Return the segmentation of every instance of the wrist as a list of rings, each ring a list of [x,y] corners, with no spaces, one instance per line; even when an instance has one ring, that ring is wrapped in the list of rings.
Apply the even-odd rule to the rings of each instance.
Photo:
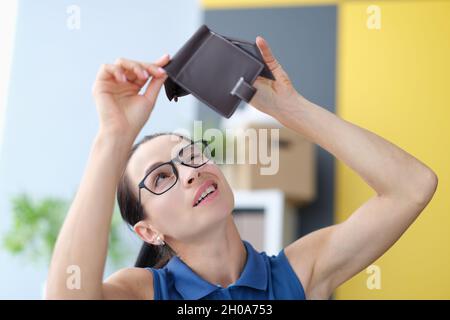
[[[293,114],[297,113],[297,112],[302,110],[305,109],[308,103],[308,100],[306,99],[300,94],[296,92],[292,97],[282,104],[281,105],[275,117],[280,123],[283,123],[292,118]]]
[[[91,150],[91,157],[93,157],[99,161],[110,170],[111,178],[115,179],[116,183],[117,183],[127,163],[130,151],[133,143],[123,137],[114,136],[101,131],[99,131],[95,137]]]
[[[94,145],[98,148],[104,150],[108,150],[122,154],[123,153],[127,153],[131,148],[134,141],[130,136],[124,135],[122,134],[109,132],[105,130],[100,129],[97,133],[94,140]]]

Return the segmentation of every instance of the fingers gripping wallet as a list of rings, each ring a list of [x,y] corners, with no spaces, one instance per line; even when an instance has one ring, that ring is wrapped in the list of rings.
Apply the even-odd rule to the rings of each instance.
[[[164,84],[166,94],[169,100],[176,102],[179,97],[191,94],[223,116],[229,119],[242,100],[249,102],[257,91],[252,85],[258,76],[274,80],[274,76],[264,62],[260,52],[255,43],[223,36],[210,30],[206,25],[202,25],[188,40],[174,56],[164,68],[168,76]]]

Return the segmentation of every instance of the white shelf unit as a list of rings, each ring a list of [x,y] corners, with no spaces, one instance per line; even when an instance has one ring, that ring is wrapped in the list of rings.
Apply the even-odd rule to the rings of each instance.
[[[284,193],[278,189],[262,189],[258,190],[234,190],[235,204],[235,210],[249,210],[262,209],[262,214],[264,214],[263,223],[263,250],[269,255],[277,254],[285,246],[296,240],[295,237],[298,219],[295,208],[287,201]]]

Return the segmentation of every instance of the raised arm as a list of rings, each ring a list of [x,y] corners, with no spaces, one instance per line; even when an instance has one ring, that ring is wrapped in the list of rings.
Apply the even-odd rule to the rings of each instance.
[[[148,271],[130,268],[119,271],[103,283],[103,276],[107,251],[109,234],[117,184],[125,166],[127,155],[137,135],[149,117],[161,87],[167,75],[157,67],[166,65],[169,59],[167,54],[153,64],[120,59],[114,64],[102,65],[92,90],[100,120],[99,131],[94,140],[85,171],[78,190],[61,229],[55,246],[48,275],[46,294],[46,299],[93,299],[138,298],[144,297],[137,288],[143,287],[138,280],[145,280],[152,284]],[[68,286],[68,277],[72,276],[80,276],[80,288]],[[151,77],[151,80],[144,94],[140,96],[139,91]]]
[[[277,79],[273,81],[265,79],[258,80],[257,88],[261,90],[261,95],[251,102],[257,108],[272,115],[284,125],[301,134],[311,141],[319,145],[356,172],[375,190],[376,194],[355,211],[346,221],[317,231],[299,239],[285,248],[285,252],[305,288],[308,299],[328,298],[336,287],[362,270],[373,262],[391,247],[414,221],[431,199],[437,187],[437,176],[429,167],[408,153],[377,135],[343,119],[304,98],[293,89],[288,76],[273,56],[266,42],[260,38],[257,42],[266,61]]]
[[[286,250],[286,254],[292,256],[292,261],[305,278],[305,272],[302,268],[303,261],[311,260],[311,274],[307,275],[309,298],[324,298],[329,296],[336,287],[371,264],[392,246],[413,222],[431,199],[437,186],[437,178],[433,171],[424,164],[406,152],[377,135],[344,120],[324,109],[300,97],[299,101],[291,107],[290,116],[280,118],[285,125],[295,130],[321,146],[360,175],[377,193],[361,206],[345,221],[339,224],[319,230],[293,243]]]

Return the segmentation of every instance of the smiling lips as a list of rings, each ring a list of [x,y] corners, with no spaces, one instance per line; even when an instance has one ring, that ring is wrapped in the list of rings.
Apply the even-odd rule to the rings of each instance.
[[[217,194],[217,185],[214,181],[210,180],[208,180],[203,183],[199,188],[196,193],[194,198],[193,207],[198,207],[196,206],[202,205],[214,199]]]

